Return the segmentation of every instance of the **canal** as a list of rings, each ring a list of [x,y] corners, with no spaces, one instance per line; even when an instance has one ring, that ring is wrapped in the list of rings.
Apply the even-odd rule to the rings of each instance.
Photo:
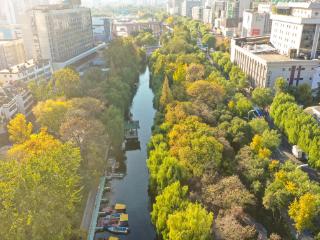
[[[149,86],[150,76],[148,67],[145,72],[139,76],[139,85],[135,96],[132,103],[131,110],[133,120],[138,120],[140,123],[139,136],[140,146],[140,150],[128,151],[125,154],[125,158],[124,162],[125,166],[125,177],[122,179],[114,179],[111,183],[111,203],[122,203],[127,205],[127,212],[129,216],[129,221],[130,233],[125,236],[116,236],[121,239],[132,240],[152,240],[156,238],[156,234],[150,219],[150,201],[148,193],[148,188],[149,176],[146,164],[147,154],[147,144],[151,136],[151,128],[153,124],[153,119],[155,114],[155,110],[153,107],[153,101],[154,95]],[[95,239],[104,238],[111,235],[106,233],[97,233]]]

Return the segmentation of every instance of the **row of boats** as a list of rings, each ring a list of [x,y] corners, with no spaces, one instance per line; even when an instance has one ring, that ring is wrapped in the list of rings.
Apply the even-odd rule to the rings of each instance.
[[[117,203],[114,207],[109,207],[103,208],[101,212],[99,212],[100,217],[99,217],[98,221],[97,226],[101,231],[107,231],[116,234],[128,234],[130,230],[129,227],[129,217],[127,213],[126,212],[126,205]]]

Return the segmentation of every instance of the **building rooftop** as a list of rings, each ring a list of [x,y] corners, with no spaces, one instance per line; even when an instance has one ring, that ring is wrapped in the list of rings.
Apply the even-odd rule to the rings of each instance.
[[[49,64],[49,61],[43,60],[45,61],[39,62],[35,62],[34,59],[31,59],[25,62],[11,67],[7,69],[0,70],[0,74],[16,74],[20,72],[33,67],[38,66],[42,64]]]
[[[303,57],[288,57],[290,56],[280,54],[278,50],[272,46],[272,45],[269,41],[269,36],[264,36],[266,37],[259,37],[237,38],[233,39],[236,41],[236,45],[248,51],[253,54],[254,54],[267,62],[276,62],[295,61],[299,61],[306,60],[310,61],[310,59],[306,59]],[[314,59],[314,61],[319,61],[318,59]]]
[[[28,92],[29,92],[24,86],[18,85],[9,85],[11,86],[0,87],[0,106],[1,106],[8,103],[17,95],[24,94]]]

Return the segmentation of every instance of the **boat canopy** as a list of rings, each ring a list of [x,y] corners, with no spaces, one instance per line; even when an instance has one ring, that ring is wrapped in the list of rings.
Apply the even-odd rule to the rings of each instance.
[[[128,214],[121,214],[120,217],[120,222],[127,222],[128,220]]]
[[[116,211],[121,210],[126,210],[126,205],[125,204],[121,204],[117,203],[116,205],[115,203],[115,210],[118,210]]]
[[[109,240],[119,240],[119,238],[117,237],[112,236],[107,239]]]

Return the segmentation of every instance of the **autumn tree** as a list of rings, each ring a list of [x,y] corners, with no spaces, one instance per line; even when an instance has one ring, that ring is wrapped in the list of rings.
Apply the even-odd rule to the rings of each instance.
[[[64,68],[55,72],[53,75],[53,83],[55,90],[59,96],[65,96],[68,98],[74,97],[78,95],[79,94],[80,78],[79,74],[75,71],[72,69],[68,68]]]
[[[62,99],[52,100],[48,100],[43,102],[39,102],[33,109],[33,112],[36,118],[36,120],[42,127],[46,127],[51,132],[57,134],[59,133],[59,130],[62,123],[63,122],[67,112],[71,107],[70,102],[67,101]]]
[[[232,176],[230,177],[226,177],[215,183],[203,186],[203,199],[207,206],[209,206],[211,210],[222,209],[230,209],[234,207],[244,207],[248,205],[253,205],[255,201],[253,196],[246,188],[241,182],[237,176]]]
[[[72,216],[75,214],[76,206],[79,202],[80,182],[80,178],[78,172],[81,159],[79,149],[75,148],[69,144],[64,144],[48,134],[43,130],[38,134],[32,134],[28,140],[21,144],[15,144],[9,152],[10,161],[0,161],[0,173],[2,180],[0,187],[0,238],[5,240],[18,239],[68,239],[71,233],[72,225]]]
[[[203,65],[199,64],[191,64],[187,67],[186,76],[186,80],[190,82],[194,82],[194,81],[203,79],[205,75],[205,70]]]
[[[311,229],[314,225],[314,220],[318,215],[319,217],[320,209],[320,195],[310,194],[312,193],[306,193],[299,198],[299,200],[295,199],[291,204],[289,207],[289,211],[288,212],[290,217],[294,220],[296,229],[300,232],[307,229]]]
[[[26,117],[22,114],[18,114],[9,122],[8,127],[8,131],[10,140],[14,143],[15,143],[19,144],[24,142],[29,139],[32,132],[33,127],[31,122],[27,123]]]

